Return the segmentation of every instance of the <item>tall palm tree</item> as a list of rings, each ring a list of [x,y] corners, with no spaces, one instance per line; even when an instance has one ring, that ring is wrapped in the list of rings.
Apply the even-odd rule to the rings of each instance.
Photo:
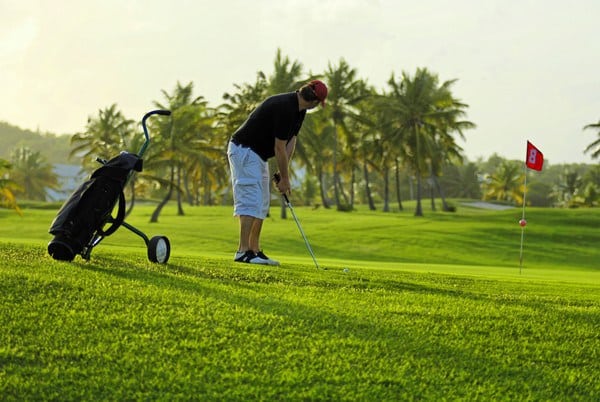
[[[147,165],[152,169],[154,174],[152,178],[168,190],[151,215],[150,222],[157,222],[162,209],[172,197],[173,191],[177,191],[177,203],[178,215],[184,215],[181,198],[183,189],[181,183],[184,175],[185,162],[185,156],[194,152],[190,145],[196,133],[194,127],[197,121],[197,114],[205,113],[208,105],[202,96],[193,97],[193,81],[184,86],[178,81],[172,95],[164,90],[161,91],[167,102],[166,105],[155,100],[154,105],[161,109],[169,109],[172,113],[170,119],[156,120],[158,136],[154,146],[154,150],[147,160]]]
[[[599,122],[591,124],[584,126],[584,130],[587,129],[593,129],[597,131],[597,139],[588,145],[584,151],[585,153],[590,152],[591,152],[591,156],[593,160],[594,159],[600,158],[600,120]]]
[[[319,113],[312,113],[307,116],[302,128],[301,134],[302,140],[297,142],[296,154],[299,165],[306,168],[307,174],[311,174],[315,176],[319,184],[319,193],[322,204],[324,208],[330,208],[330,202],[327,193],[326,174],[329,164],[332,159],[333,141],[333,127],[330,123],[329,119],[325,114]]]
[[[346,126],[346,119],[357,116],[357,112],[354,105],[368,94],[365,81],[357,79],[357,71],[350,66],[344,59],[340,59],[338,65],[329,64],[325,74],[325,79],[329,88],[326,111],[329,115],[333,123],[334,131],[333,170],[334,194],[336,205],[338,209],[344,209],[340,202],[340,177],[338,164],[343,149],[345,145],[344,140],[349,140],[350,144],[354,145],[355,138]]]
[[[418,68],[414,77],[403,71],[401,80],[397,81],[393,73],[388,83],[392,91],[380,98],[380,106],[389,108],[394,115],[397,122],[393,135],[398,139],[394,142],[399,149],[405,148],[401,152],[407,165],[415,175],[417,182],[416,207],[415,216],[423,216],[421,201],[422,179],[427,172],[432,170],[427,168],[440,151],[451,153],[457,151],[454,141],[448,141],[449,134],[471,125],[458,120],[465,114],[464,110],[467,106],[453,97],[450,88],[456,80],[446,81],[440,85],[437,75],[430,73],[426,68]]]
[[[17,190],[16,195],[21,195],[26,198],[32,200],[46,201],[47,197],[47,189],[57,190],[59,188],[58,177],[53,171],[52,165],[46,162],[39,151],[33,151],[26,147],[22,147],[14,150],[11,155],[12,167],[10,174],[11,179],[20,184],[23,189]]]
[[[274,62],[274,69],[272,74],[268,76],[267,83],[268,81],[267,93],[272,94],[287,92],[291,92],[297,89],[302,84],[299,80],[303,73],[303,64],[296,60],[292,62],[287,56],[282,55],[281,49],[278,48]]]
[[[381,106],[377,101],[378,99],[372,90],[372,95],[364,99],[357,104],[360,114],[357,120],[362,127],[361,131],[362,135],[359,141],[363,156],[365,158],[363,167],[365,182],[366,180],[367,197],[369,201],[371,210],[375,210],[369,188],[368,169],[370,167],[380,174],[383,180],[383,212],[390,212],[390,182],[389,173],[401,154],[402,149],[394,146],[393,140],[396,139],[391,133],[397,133],[392,129],[395,123],[388,108]],[[400,197],[397,198],[401,207]]]
[[[3,159],[0,159],[0,206],[15,210],[19,215],[22,215],[22,212],[18,206],[16,198],[15,193],[19,191],[22,187],[13,180],[9,178],[12,166],[9,162]]]
[[[136,152],[141,144],[141,136],[135,134],[134,121],[126,118],[115,103],[103,109],[99,109],[96,117],[89,116],[84,132],[77,133],[70,138],[71,150],[68,158],[81,158],[82,170],[89,172],[99,168],[98,159],[107,160],[115,156],[122,151]],[[131,213],[135,200],[134,186],[136,176],[134,174],[129,182],[130,194],[130,203],[125,215]]]
[[[184,187],[192,204],[200,204],[200,192],[203,196],[202,204],[211,206],[214,202],[214,194],[228,185],[227,174],[227,160],[223,150],[226,146],[228,138],[223,135],[217,135],[216,123],[214,114],[214,110],[207,108],[203,105],[197,105],[187,115],[190,120],[188,124],[189,130],[189,148],[183,153],[183,158],[186,176]]]
[[[464,158],[461,147],[456,144],[455,140],[451,133],[458,133],[459,136],[464,139],[463,130],[471,128],[475,128],[474,124],[468,121],[452,121],[457,117],[462,114],[462,110],[459,110],[455,113],[450,114],[446,116],[452,120],[443,122],[439,129],[434,134],[434,140],[432,143],[432,156],[429,161],[431,175],[432,195],[432,205],[433,203],[434,189],[438,193],[442,201],[442,209],[447,212],[450,209],[446,201],[443,188],[440,183],[439,178],[442,173],[443,165],[447,163],[462,165]]]
[[[117,155],[120,151],[126,150],[134,134],[133,126],[134,121],[125,118],[121,111],[117,110],[117,103],[112,105],[98,111],[97,117],[89,117],[86,126],[85,131],[72,136],[70,140],[72,149],[68,157],[78,157],[82,158],[82,166],[84,170],[89,171],[96,169],[98,166],[96,158],[107,159]]]

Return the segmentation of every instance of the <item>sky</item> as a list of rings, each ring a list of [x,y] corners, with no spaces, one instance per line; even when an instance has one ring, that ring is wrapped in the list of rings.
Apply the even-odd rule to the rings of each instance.
[[[438,75],[440,81],[457,80],[452,87],[454,96],[469,105],[466,118],[478,127],[465,132],[465,140],[457,140],[470,161],[496,154],[509,159],[524,159],[527,139],[536,145],[550,163],[598,163],[582,151],[598,137],[596,131],[583,129],[584,125],[600,122],[600,44],[598,27],[600,4],[598,0],[283,0],[82,0],[0,0],[0,120],[26,129],[70,135],[84,130],[88,118],[115,103],[128,119],[140,120],[144,113],[154,108],[154,101],[165,102],[163,91],[171,93],[178,83],[194,83],[194,95],[204,97],[212,107],[221,104],[223,93],[235,91],[235,84],[254,83],[258,70],[271,74],[277,49],[290,59],[302,63],[305,73],[319,74],[344,59],[362,78],[382,92],[392,75],[413,74],[421,66]]]

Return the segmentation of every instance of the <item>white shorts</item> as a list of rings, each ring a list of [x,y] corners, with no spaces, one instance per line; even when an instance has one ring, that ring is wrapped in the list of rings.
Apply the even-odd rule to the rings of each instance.
[[[229,142],[227,153],[231,172],[231,177],[233,190],[234,208],[234,216],[246,215],[261,219],[265,219],[269,211],[270,199],[270,181],[268,163],[260,158],[261,157],[249,148],[245,147]]]

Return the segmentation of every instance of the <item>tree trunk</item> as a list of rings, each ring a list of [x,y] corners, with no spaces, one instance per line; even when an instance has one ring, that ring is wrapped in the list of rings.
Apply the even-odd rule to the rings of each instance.
[[[185,174],[183,180],[184,178],[184,187],[188,204],[188,205],[193,206],[194,204],[193,196],[189,186],[189,178],[188,174]]]
[[[398,160],[397,158],[395,161],[395,173],[396,189],[396,193],[399,211],[403,211],[403,207],[401,197],[400,185],[401,187],[400,178],[400,172]]]
[[[129,184],[131,196],[129,206],[126,211],[125,216],[125,217],[129,216],[133,209],[135,204],[135,174],[130,177],[130,179]]]
[[[321,201],[324,208],[329,209],[330,205],[327,199],[326,193],[325,190],[323,177],[324,175],[322,169],[318,169],[319,186],[320,192]]]
[[[414,130],[416,138],[416,148],[415,163],[416,161],[415,167],[417,183],[417,203],[415,212],[415,216],[423,216],[423,212],[421,202],[421,172],[420,165],[421,167],[420,154],[420,139],[418,127],[416,125]]]
[[[347,209],[347,208],[350,204],[349,198],[345,191],[344,192],[343,184],[341,180],[341,176],[339,175],[337,176],[338,182],[338,184],[339,192],[342,196],[344,200],[345,205],[344,207],[346,208],[341,208],[342,209]],[[340,207],[342,207],[340,203],[338,201],[338,209],[339,211]]]
[[[416,180],[417,181],[416,188],[417,186],[416,193],[416,197],[417,203],[416,205],[415,216],[423,216],[423,212],[421,202],[421,180],[420,173],[417,173]]]
[[[177,215],[180,216],[184,216],[185,214],[182,207],[182,200],[181,179],[181,168],[179,165],[177,168],[177,190],[176,188],[177,194]]]
[[[338,178],[339,180],[337,169],[337,161],[338,143],[338,139],[337,126],[334,121],[334,138],[333,161],[333,172],[334,194],[334,201],[339,211],[340,207],[340,201],[338,183]]]
[[[389,202],[389,171],[386,166],[385,168],[384,166],[384,201],[383,212],[388,212],[390,211]]]
[[[164,199],[162,200],[154,211],[151,217],[150,222],[153,223],[158,222],[158,218],[160,214],[163,207],[167,204],[170,199],[172,195],[173,189],[174,171],[174,167],[172,167],[171,170],[171,179],[169,183],[169,189]]]
[[[369,174],[366,160],[363,163],[363,168],[365,184],[366,195],[368,200],[369,208],[372,211],[376,210],[376,209],[370,189]]]
[[[283,198],[283,196],[281,196],[280,199],[280,208],[281,206],[280,213],[280,218],[285,220],[286,218],[287,220],[287,207],[285,202]]]
[[[435,195],[433,181],[433,175],[431,175],[429,181],[428,179],[430,191],[431,205],[431,209],[432,211],[436,211],[435,200]]]
[[[445,194],[442,187],[439,182],[438,178],[435,176],[432,177],[435,186],[442,201],[442,210],[446,212],[450,211],[449,210],[449,207],[446,201]]]
[[[355,190],[356,174],[354,167],[352,170],[351,178],[350,197],[350,205],[351,209],[354,209],[355,194]]]
[[[208,206],[209,205],[213,205],[212,196],[212,182],[207,176],[204,181],[204,198],[203,196],[204,202],[203,200],[204,205]]]

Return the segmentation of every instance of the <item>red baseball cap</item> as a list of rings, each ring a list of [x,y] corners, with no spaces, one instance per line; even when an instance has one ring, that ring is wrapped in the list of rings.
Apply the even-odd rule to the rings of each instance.
[[[328,94],[328,89],[327,87],[322,81],[318,80],[312,80],[309,84],[312,89],[323,107],[325,106],[325,100]]]

